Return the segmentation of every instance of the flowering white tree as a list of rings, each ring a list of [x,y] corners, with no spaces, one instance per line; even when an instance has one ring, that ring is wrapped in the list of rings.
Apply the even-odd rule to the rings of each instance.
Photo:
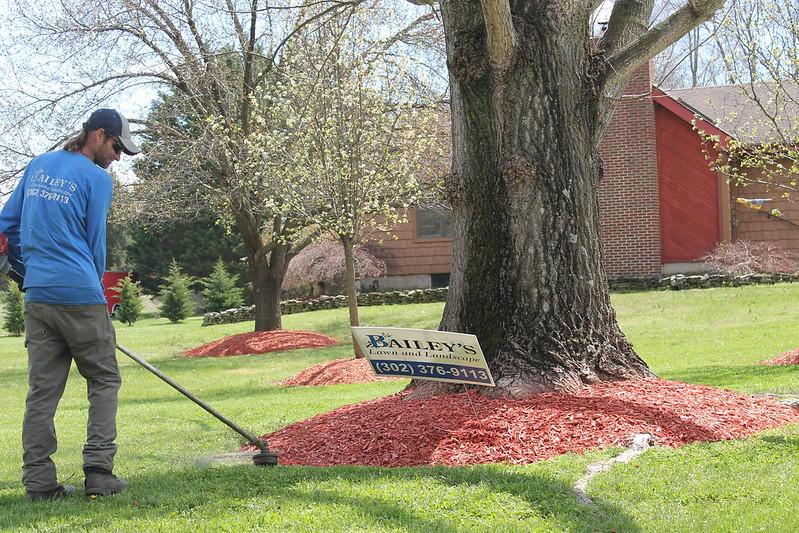
[[[345,282],[351,325],[359,325],[353,248],[374,230],[389,231],[404,218],[404,213],[426,190],[437,189],[445,169],[442,164],[446,141],[439,136],[439,110],[425,102],[413,86],[407,72],[374,52],[368,36],[373,27],[369,12],[356,12],[348,20],[338,19],[320,27],[288,50],[286,59],[288,76],[274,84],[271,96],[263,94],[253,112],[256,133],[249,137],[246,151],[251,157],[242,163],[249,175],[279,175],[284,187],[275,201],[285,210],[315,229],[339,241],[344,250]]]

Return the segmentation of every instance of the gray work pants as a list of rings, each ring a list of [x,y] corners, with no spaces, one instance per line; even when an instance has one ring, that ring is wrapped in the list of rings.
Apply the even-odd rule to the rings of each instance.
[[[23,425],[23,482],[27,491],[48,491],[57,487],[56,468],[50,456],[58,449],[54,421],[55,411],[64,391],[72,360],[87,383],[89,405],[86,443],[83,450],[84,467],[97,467],[112,471],[115,453],[117,395],[121,382],[115,352],[115,332],[105,304],[70,306],[30,302],[25,304],[25,343],[28,353],[29,388]]]

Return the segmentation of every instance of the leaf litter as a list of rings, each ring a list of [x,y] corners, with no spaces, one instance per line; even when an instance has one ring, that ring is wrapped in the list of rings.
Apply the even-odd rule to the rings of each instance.
[[[799,421],[799,410],[782,405],[772,398],[753,397],[723,389],[656,379],[608,382],[587,386],[574,393],[544,393],[522,400],[489,398],[473,391],[406,401],[408,391],[335,409],[262,436],[279,455],[281,464],[320,466],[353,465],[392,467],[427,465],[457,466],[498,462],[526,464],[568,453],[580,453],[593,449],[624,444],[630,434],[652,433],[656,444],[677,447],[690,443],[744,438],[760,431]]]

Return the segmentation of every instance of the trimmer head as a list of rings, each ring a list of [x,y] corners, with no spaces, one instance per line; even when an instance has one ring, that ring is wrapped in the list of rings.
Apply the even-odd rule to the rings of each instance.
[[[278,463],[278,455],[272,452],[267,449],[262,449],[258,454],[254,455],[252,459],[255,466],[276,466]]]

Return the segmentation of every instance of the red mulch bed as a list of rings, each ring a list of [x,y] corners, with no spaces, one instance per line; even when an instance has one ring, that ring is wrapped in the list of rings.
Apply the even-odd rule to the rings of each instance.
[[[329,361],[315,365],[280,383],[287,386],[311,386],[359,383],[398,379],[390,377],[377,377],[372,370],[368,360],[364,358],[357,359],[353,358],[348,358]]]
[[[648,380],[604,383],[586,387],[573,394],[545,393],[523,400],[490,399],[473,392],[438,396],[433,398],[403,401],[407,392],[340,408],[291,425],[263,437],[280,456],[280,464],[321,466],[360,465],[391,467],[426,465],[463,465],[500,462],[526,464],[570,452],[579,453],[596,448],[622,444],[632,433],[649,433],[655,436],[657,444],[675,447],[698,441],[714,441],[746,437],[765,429],[799,421],[799,411],[782,405],[769,398],[755,398],[722,389],[654,379]]]
[[[337,343],[335,339],[318,333],[302,331],[282,330],[257,332],[228,336],[186,351],[183,354],[188,357],[219,357],[236,355],[257,354],[303,348],[324,347]]]
[[[760,362],[759,364],[764,365],[795,365],[799,364],[799,349],[788,351],[780,356],[772,359]]]

